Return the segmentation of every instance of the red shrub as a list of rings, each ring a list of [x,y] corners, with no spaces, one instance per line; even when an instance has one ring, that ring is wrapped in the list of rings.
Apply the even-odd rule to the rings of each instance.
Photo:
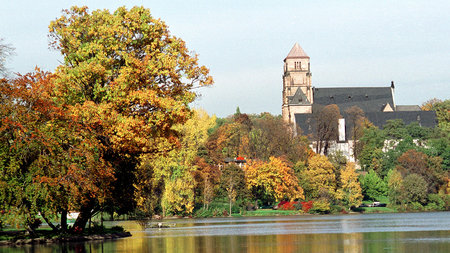
[[[309,201],[305,202],[301,202],[302,206],[302,208],[303,212],[307,213],[313,206],[313,201]]]

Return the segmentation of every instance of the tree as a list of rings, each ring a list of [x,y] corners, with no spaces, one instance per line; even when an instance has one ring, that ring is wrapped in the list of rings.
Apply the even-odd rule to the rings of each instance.
[[[1,191],[0,206],[4,210],[10,210],[13,217],[18,223],[23,222],[29,227],[35,216],[39,211],[52,229],[58,230],[47,218],[61,214],[61,228],[64,232],[67,225],[66,215],[69,210],[78,210],[90,197],[97,199],[99,203],[103,203],[110,192],[109,187],[114,178],[112,168],[101,156],[103,149],[90,128],[80,128],[74,117],[55,104],[51,97],[54,85],[54,75],[37,70],[37,72],[25,75],[9,81],[1,81],[0,86],[0,96],[3,100],[0,110],[2,121],[0,125],[0,185]]]
[[[450,132],[450,99],[447,99],[441,102],[437,102],[433,104],[432,109],[434,111],[436,111],[436,113],[438,121],[438,126],[444,131],[448,133]]]
[[[371,169],[377,170],[374,165],[381,164],[381,160],[383,155],[383,150],[385,138],[384,132],[374,126],[372,126],[364,129],[364,134],[360,140],[362,145],[362,149],[360,154],[358,158],[361,166],[363,170],[368,171]]]
[[[428,193],[437,193],[441,185],[445,184],[445,174],[441,167],[442,162],[442,158],[438,157],[429,157],[425,154],[421,152],[414,150],[408,150],[401,155],[398,159],[399,165],[396,167],[398,171],[402,173],[403,177],[410,174],[418,174],[426,181],[429,188],[427,190]]]
[[[14,49],[11,45],[3,43],[3,38],[0,38],[0,77],[2,76],[6,76],[7,74],[7,69],[5,65],[5,62],[7,58],[13,54],[14,50]]]
[[[337,141],[338,137],[338,121],[341,117],[339,109],[337,105],[331,104],[319,109],[313,113],[314,121],[314,135],[316,142],[316,153],[320,154],[322,151],[324,155],[327,155],[329,146],[331,141]]]
[[[196,183],[196,187],[199,191],[196,192],[196,196],[201,197],[201,201],[203,204],[203,208],[208,209],[209,205],[212,201],[214,197],[216,191],[216,187],[220,182],[220,171],[218,166],[211,165],[206,162],[204,158],[197,157],[195,163],[198,168],[197,170],[193,172]]]
[[[400,198],[402,187],[403,182],[403,178],[400,172],[395,169],[388,171],[387,178],[388,190],[388,196],[391,204],[398,204]]]
[[[425,204],[427,200],[427,190],[428,186],[426,182],[420,175],[414,173],[406,176],[403,181],[402,185],[400,198],[401,202],[405,203],[409,203],[418,202],[422,204]]]
[[[365,199],[374,200],[378,200],[382,195],[383,197],[386,193],[386,185],[384,181],[382,180],[374,170],[370,170],[367,175],[361,176],[360,181],[362,189],[363,194]]]
[[[215,117],[210,117],[205,111],[199,110],[195,110],[192,117],[186,123],[172,126],[180,135],[178,147],[169,151],[156,154],[148,154],[144,155],[145,163],[142,163],[138,171],[135,197],[138,202],[138,207],[145,209],[149,204],[153,209],[146,210],[151,214],[157,207],[157,203],[154,203],[153,195],[148,196],[149,186],[154,185],[161,185],[160,202],[164,217],[167,213],[184,215],[192,213],[194,205],[194,191],[195,183],[194,174],[198,168],[196,165],[197,154],[200,148],[206,144],[208,130],[215,124]],[[150,177],[145,175],[153,175]]]
[[[112,13],[107,10],[96,10],[89,14],[88,7],[73,7],[69,10],[65,10],[62,16],[50,24],[51,46],[61,52],[64,58],[64,63],[56,69],[55,86],[53,90],[54,101],[76,119],[81,128],[90,128],[92,133],[104,148],[100,157],[113,167],[115,174],[127,178],[126,182],[132,182],[143,154],[154,154],[172,149],[177,143],[178,131],[171,126],[188,121],[191,115],[189,104],[197,95],[191,90],[196,85],[202,86],[211,84],[212,80],[206,67],[198,65],[196,56],[191,56],[183,41],[171,35],[164,22],[151,16],[150,11],[142,7],[135,7],[129,10],[122,6]],[[83,228],[95,209],[99,207],[98,199],[94,197],[84,202],[74,226]],[[119,179],[113,182],[113,190],[124,186]],[[122,190],[128,195],[134,193]],[[128,185],[128,189],[133,189],[132,185]],[[127,201],[134,198],[122,198]]]
[[[366,120],[364,116],[364,111],[360,108],[357,106],[353,106],[349,108],[344,112],[348,115],[349,125],[352,141],[353,139],[353,155],[356,161],[356,158],[357,160],[361,150],[361,146],[360,138],[363,136],[364,132],[364,121]]]
[[[421,109],[421,110],[426,111],[432,111],[436,104],[441,103],[442,103],[442,101],[441,99],[433,98],[428,100],[423,103],[422,102]]]
[[[298,180],[294,172],[283,160],[271,156],[268,162],[256,161],[251,162],[245,169],[245,174],[247,187],[252,193],[254,197],[263,201],[267,204],[285,199],[287,199],[291,201],[297,199],[304,199],[303,190],[299,185]]]
[[[245,183],[245,173],[240,167],[235,164],[227,164],[222,170],[221,179],[220,179],[222,191],[225,192],[229,202],[229,214],[231,217],[232,211],[232,206],[238,198],[242,199],[246,196]]]
[[[355,164],[350,162],[349,162],[341,173],[341,188],[337,192],[337,198],[342,200],[345,206],[350,209],[353,206],[359,206],[362,202],[363,197],[361,187],[358,178],[357,174],[355,171]]]
[[[307,168],[302,172],[302,178],[306,184],[303,187],[305,191],[305,195],[309,198],[316,198],[320,197],[329,199],[333,199],[335,196],[335,192],[336,182],[333,165],[329,161],[326,156],[320,155],[318,154],[313,156],[308,160],[308,164]]]
[[[295,135],[292,130],[291,126],[280,117],[276,117],[267,113],[263,113],[253,119],[253,127],[249,134],[249,154],[252,159],[256,159],[268,161],[271,156],[276,157],[285,157],[293,163],[295,163],[300,160],[306,160],[308,146],[308,142],[307,138],[299,134]]]

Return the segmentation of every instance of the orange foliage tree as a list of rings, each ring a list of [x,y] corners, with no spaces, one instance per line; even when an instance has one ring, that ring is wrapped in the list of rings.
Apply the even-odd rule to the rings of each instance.
[[[275,157],[270,157],[268,162],[258,161],[252,161],[245,169],[246,181],[248,189],[250,190],[255,198],[260,199],[268,203],[285,199],[292,201],[296,199],[304,199],[303,190],[299,185],[298,180],[293,171],[287,164],[287,163],[280,159]]]

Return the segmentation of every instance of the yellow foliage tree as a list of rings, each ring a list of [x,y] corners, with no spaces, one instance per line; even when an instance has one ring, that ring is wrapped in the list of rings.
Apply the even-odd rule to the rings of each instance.
[[[353,206],[359,206],[362,202],[363,197],[361,188],[355,168],[355,164],[351,162],[348,162],[345,168],[341,172],[341,188],[337,192],[337,198],[343,201],[344,205],[350,209]]]
[[[270,157],[269,162],[258,161],[252,162],[245,169],[247,186],[257,198],[261,199],[271,200],[279,201],[285,198],[290,200],[299,199],[304,199],[303,190],[299,185],[298,180],[293,170],[281,159],[274,157]]]
[[[333,198],[335,194],[336,181],[334,172],[333,171],[333,166],[326,156],[317,154],[308,159],[308,167],[303,171],[302,176],[302,181],[305,182],[305,189],[310,197],[315,198],[322,197]]]
[[[158,205],[154,203],[160,201],[164,216],[166,213],[179,214],[191,214],[194,206],[194,188],[195,184],[192,172],[198,168],[195,165],[195,159],[198,149],[205,144],[208,135],[207,130],[215,125],[216,116],[210,117],[205,111],[199,110],[195,110],[191,119],[182,125],[177,125],[173,127],[181,136],[178,148],[165,153],[160,154],[146,155],[143,159],[137,177],[140,182],[135,185],[135,198],[139,207],[145,211],[151,213],[153,209]],[[154,199],[154,195],[160,193],[159,198]],[[159,191],[154,190],[160,185]],[[148,203],[153,202],[153,205]]]

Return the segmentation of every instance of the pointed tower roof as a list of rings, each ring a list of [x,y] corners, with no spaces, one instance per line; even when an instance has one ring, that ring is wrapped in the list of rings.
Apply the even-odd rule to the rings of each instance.
[[[291,58],[310,58],[304,51],[298,43],[294,43],[296,44],[294,45],[285,59],[285,60]]]

